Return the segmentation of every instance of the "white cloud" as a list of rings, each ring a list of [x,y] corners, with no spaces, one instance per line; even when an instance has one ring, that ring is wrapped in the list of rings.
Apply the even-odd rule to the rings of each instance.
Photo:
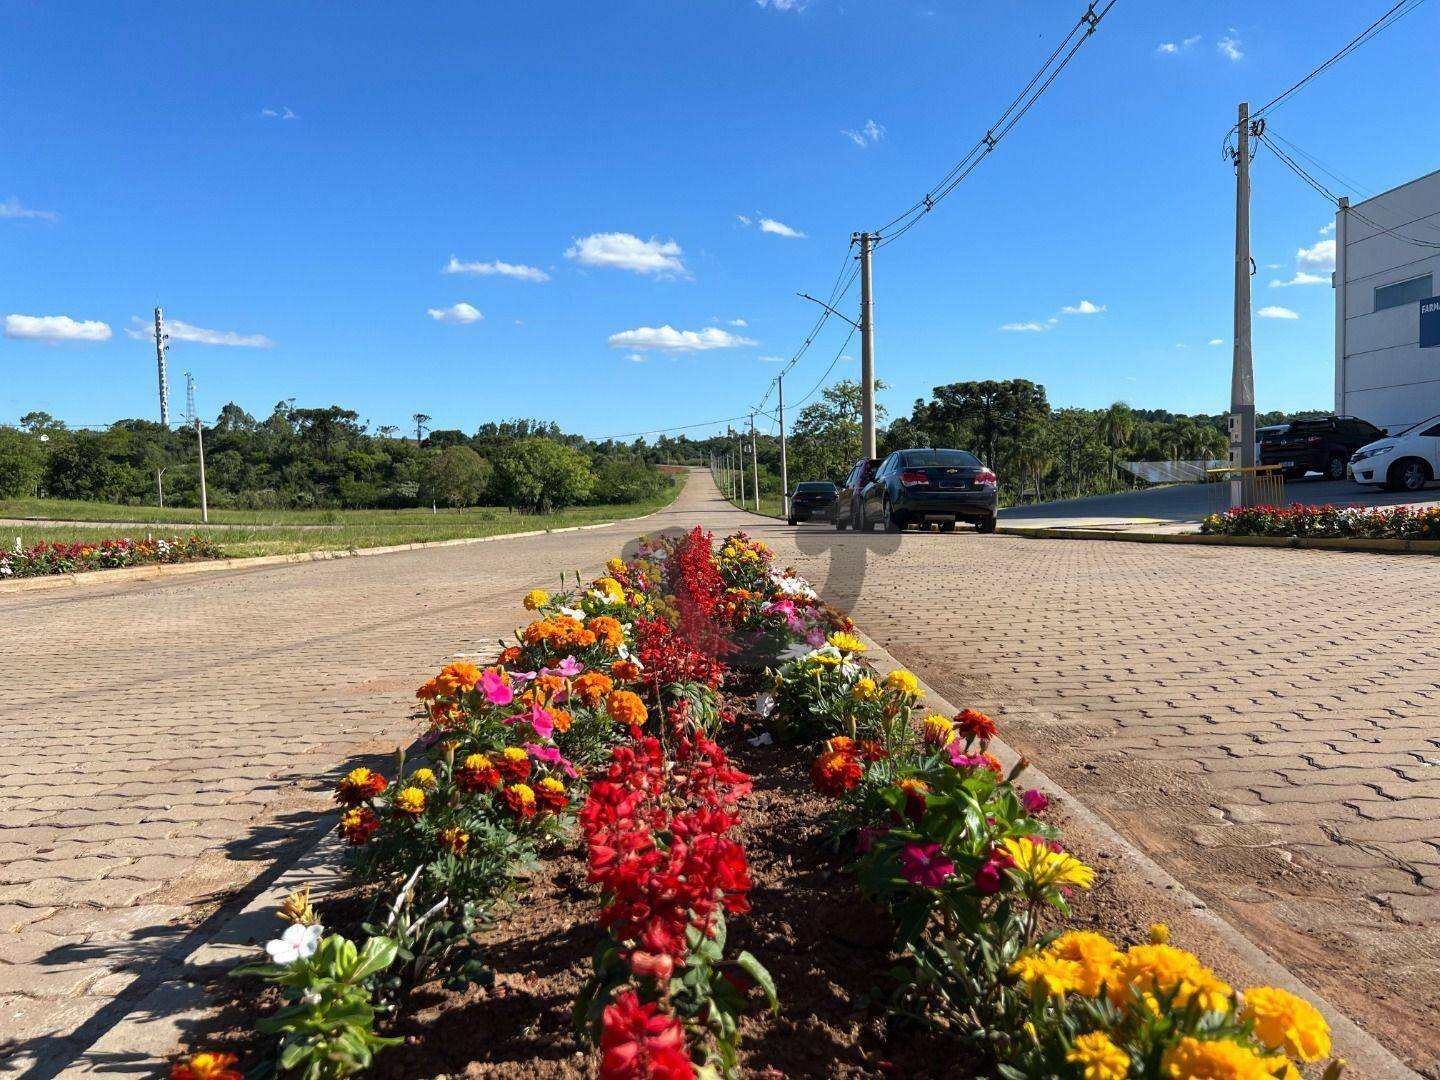
[[[36,316],[10,314],[5,317],[4,336],[11,339],[37,341],[46,343],[73,342],[99,342],[108,340],[113,335],[110,326],[104,322],[88,320],[78,321],[64,315]]]
[[[1179,43],[1173,42],[1163,42],[1157,46],[1157,52],[1161,55],[1174,55],[1191,48],[1202,40],[1202,35],[1197,34],[1182,39]]]
[[[452,254],[449,261],[442,269],[441,273],[452,274],[464,274],[478,276],[503,276],[530,282],[543,282],[549,280],[549,274],[540,268],[521,264],[512,264],[499,260],[488,262],[462,261]]]
[[[607,343],[614,348],[625,348],[635,350],[657,350],[669,352],[690,352],[758,345],[757,341],[714,327],[708,327],[699,331],[689,330],[678,330],[668,324],[660,327],[641,327],[611,334]]]
[[[1234,29],[1216,43],[1218,51],[1230,61],[1237,62],[1243,58],[1242,43]]]
[[[1048,325],[1052,326],[1058,324],[1059,321],[1057,317],[1051,316],[1046,320]]]
[[[1202,40],[1202,35],[1196,34],[1183,39],[1182,44],[1183,48],[1189,48],[1198,43]]]
[[[1211,346],[1221,346],[1226,344],[1225,340],[1220,338],[1211,338],[1208,343]]]
[[[768,8],[778,11],[802,11],[806,5],[807,0],[756,0],[756,4],[762,8]]]
[[[0,200],[0,219],[6,218],[13,219],[35,219],[53,222],[58,220],[59,215],[55,211],[39,210],[24,206],[17,197],[13,197],[5,200]]]
[[[748,321],[743,318],[736,318],[727,320],[727,324],[738,328],[744,328],[748,327]]]
[[[1292,286],[1329,284],[1330,280],[1328,276],[1301,271],[1297,271],[1289,281],[1272,280],[1269,287],[1278,287],[1282,288]]]
[[[1082,299],[1078,304],[1062,307],[1061,312],[1065,314],[1078,315],[1091,315],[1107,311],[1106,305],[1097,305],[1087,299]]]
[[[663,242],[655,238],[644,240],[633,234],[616,232],[592,234],[575,240],[564,256],[586,266],[615,268],[664,277],[690,275],[681,258],[683,251],[679,244],[671,240]]]
[[[221,331],[199,327],[177,319],[166,319],[163,325],[169,340],[221,346],[267,348],[275,347],[276,342],[263,334],[242,334],[231,331]],[[126,329],[126,335],[135,340],[153,341],[153,325],[136,316],[131,316],[132,327]]]
[[[748,226],[752,224],[752,218],[743,214],[737,214],[736,217],[739,222],[744,226]]]
[[[885,138],[887,133],[886,128],[870,118],[862,127],[856,130],[842,129],[840,133],[847,137],[858,146],[863,148],[877,143]]]
[[[624,358],[628,361],[635,363],[644,363],[646,358],[641,353],[630,353]]]
[[[285,106],[278,110],[270,107],[262,108],[261,113],[262,117],[275,119],[288,120],[294,120],[300,118],[289,106]]]
[[[1336,249],[1336,242],[1332,239],[1318,241],[1308,248],[1298,248],[1295,259],[1301,265],[1323,270],[1331,270],[1335,269]]]
[[[427,308],[427,314],[436,321],[451,325],[465,325],[474,323],[483,319],[482,313],[469,303],[459,302],[448,308]]]
[[[759,227],[762,232],[771,234],[786,238],[806,238],[806,234],[777,220],[768,217],[759,219]]]
[[[1332,221],[1326,224],[1319,230],[1319,234],[1323,236],[1333,233],[1335,229],[1335,223]]]
[[[1005,324],[1000,327],[1000,330],[1010,332],[1039,332],[1045,329],[1041,324],[1033,321],[1019,322]]]
[[[1297,320],[1300,316],[1294,311],[1284,307],[1271,305],[1260,308],[1255,314],[1259,317],[1264,318],[1286,320]]]
[[[773,363],[780,363],[785,361],[786,357],[778,355],[759,355],[757,359],[764,362]]]

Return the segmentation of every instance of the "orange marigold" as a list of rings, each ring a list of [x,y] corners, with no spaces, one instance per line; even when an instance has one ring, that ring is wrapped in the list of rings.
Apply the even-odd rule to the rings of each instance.
[[[448,696],[453,696],[458,693],[472,690],[481,678],[481,670],[472,663],[461,661],[446,665],[441,671],[434,681],[440,692]]]
[[[586,705],[595,706],[609,695],[614,687],[613,681],[609,676],[597,671],[588,671],[576,677],[572,683],[572,692],[582,700]]]
[[[536,808],[536,796],[534,790],[526,784],[518,783],[506,788],[503,793],[504,800],[511,811],[522,817],[530,817],[534,815]]]
[[[834,797],[838,796],[858,785],[863,775],[862,765],[853,755],[837,750],[826,750],[812,763],[811,772],[812,782],[817,790],[823,794]]]
[[[996,723],[987,715],[974,709],[966,708],[955,717],[954,726],[967,738],[986,743],[994,737],[997,731]]]
[[[337,783],[335,793],[335,800],[345,806],[357,806],[377,796],[386,789],[387,783],[385,777],[363,766],[352,770]]]
[[[517,663],[523,657],[523,651],[517,646],[511,646],[504,649],[499,655],[498,662],[503,665],[509,665]]]
[[[236,1055],[229,1053],[201,1052],[190,1056],[185,1062],[173,1064],[171,1072],[171,1080],[243,1080],[243,1073],[231,1067],[237,1063],[238,1059]]]
[[[425,700],[431,700],[437,697],[440,693],[435,678],[431,678],[417,688],[415,695],[418,699]]]
[[[637,727],[644,724],[648,716],[648,710],[638,695],[628,690],[613,690],[606,699],[606,710],[611,719],[617,723]]]
[[[610,666],[610,674],[616,679],[627,682],[637,680],[640,676],[642,670],[636,662],[627,659],[614,661]]]
[[[556,731],[564,733],[569,731],[573,723],[573,718],[570,713],[559,709],[552,708],[546,711],[548,711]]]
[[[609,616],[598,616],[589,620],[587,624],[588,629],[595,634],[598,641],[603,641],[612,652],[624,643],[624,631],[622,625],[615,619]]]

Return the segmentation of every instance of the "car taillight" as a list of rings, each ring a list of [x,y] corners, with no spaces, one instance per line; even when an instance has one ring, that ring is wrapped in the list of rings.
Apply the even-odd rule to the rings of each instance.
[[[929,483],[929,478],[924,472],[916,470],[906,470],[901,473],[900,482],[905,486],[910,486],[925,485]]]
[[[974,478],[974,482],[978,485],[992,487],[996,486],[997,482],[996,474],[991,469],[983,469],[978,472]]]

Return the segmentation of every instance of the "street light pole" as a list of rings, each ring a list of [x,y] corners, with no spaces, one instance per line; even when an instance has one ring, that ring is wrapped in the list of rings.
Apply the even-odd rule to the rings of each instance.
[[[760,475],[758,469],[758,452],[753,411],[750,415],[750,432],[751,460],[754,484],[753,489],[755,512],[760,513]]]
[[[783,374],[777,378],[778,400],[778,421],[779,425],[781,501],[782,517],[788,517],[790,512],[788,482],[787,451],[783,390]]]
[[[871,258],[873,234],[861,231],[858,235],[861,270],[860,333],[861,337],[862,429],[862,457],[869,459],[876,457],[876,430],[874,388],[873,304]]]
[[[1237,178],[1234,281],[1234,336],[1231,395],[1231,466],[1242,470],[1238,479],[1231,476],[1231,504],[1235,507],[1248,505],[1252,499],[1255,458],[1255,405],[1253,372],[1251,297],[1251,264],[1249,231],[1250,165],[1249,139],[1251,126],[1247,102],[1238,106],[1237,141],[1235,160]]]

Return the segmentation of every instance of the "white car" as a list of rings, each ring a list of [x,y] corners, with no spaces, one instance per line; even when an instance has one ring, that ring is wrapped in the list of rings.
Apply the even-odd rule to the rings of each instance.
[[[1390,490],[1419,491],[1440,474],[1440,416],[1436,416],[1362,447],[1353,454],[1348,466],[1348,472],[1354,481],[1361,484],[1381,485]]]

